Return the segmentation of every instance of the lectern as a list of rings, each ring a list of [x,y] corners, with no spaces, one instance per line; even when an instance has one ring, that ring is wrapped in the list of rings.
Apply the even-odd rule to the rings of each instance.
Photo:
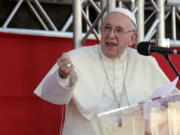
[[[180,135],[180,92],[161,97],[155,99],[142,102],[123,107],[112,110],[99,114],[100,119],[113,119],[113,126],[114,130],[117,130],[117,135],[129,135]]]

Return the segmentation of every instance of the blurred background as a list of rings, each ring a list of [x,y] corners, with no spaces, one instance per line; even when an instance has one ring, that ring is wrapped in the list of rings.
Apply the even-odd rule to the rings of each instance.
[[[137,22],[138,26],[137,31],[139,35],[138,42],[149,41],[163,47],[180,49],[180,0],[95,0],[0,0],[0,61],[1,65],[0,72],[0,128],[0,134],[3,135],[58,135],[63,126],[65,114],[65,105],[60,106],[54,105],[40,99],[33,94],[34,90],[49,70],[55,63],[57,58],[64,52],[86,45],[92,45],[99,43],[100,37],[100,27],[102,18],[107,11],[115,7],[125,7],[132,11],[136,14]],[[162,55],[158,54],[153,54],[162,68],[169,78],[171,80],[175,79],[176,75]],[[180,55],[170,55],[171,58],[178,71],[180,69]],[[131,46],[136,48],[136,45]],[[179,88],[179,82],[177,86]]]

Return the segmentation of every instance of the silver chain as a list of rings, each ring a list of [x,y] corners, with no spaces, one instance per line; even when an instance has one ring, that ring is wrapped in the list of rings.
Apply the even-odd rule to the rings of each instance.
[[[100,53],[100,49],[99,51],[99,54],[100,60],[102,64],[105,75],[107,79],[107,81],[112,92],[115,100],[117,103],[118,107],[121,107],[122,97],[124,90],[125,92],[127,97],[127,94],[127,93],[125,85],[126,81],[127,70],[128,64],[129,52],[127,52],[127,60],[126,71],[124,71],[124,63],[120,64],[122,65],[123,79],[123,85],[119,100],[118,100],[114,85],[114,82],[112,85],[110,79],[107,72],[105,68],[104,61],[103,63],[102,57]],[[115,75],[114,63],[113,61],[113,78],[116,78],[114,77]],[[129,103],[128,96],[127,99],[128,105]]]

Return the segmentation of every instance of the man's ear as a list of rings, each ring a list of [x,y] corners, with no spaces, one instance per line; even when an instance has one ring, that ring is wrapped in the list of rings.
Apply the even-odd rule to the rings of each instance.
[[[136,44],[138,36],[136,32],[134,32],[131,36],[130,42],[131,40],[130,45],[132,45]]]

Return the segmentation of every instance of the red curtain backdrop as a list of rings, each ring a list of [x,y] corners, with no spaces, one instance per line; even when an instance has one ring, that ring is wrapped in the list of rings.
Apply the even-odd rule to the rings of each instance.
[[[40,99],[33,94],[33,90],[35,89],[42,79],[54,64],[56,60],[62,53],[72,49],[74,47],[72,46],[73,42],[71,38],[64,38],[46,37],[40,36],[20,35],[14,34],[0,33],[0,61],[1,65],[0,72],[0,125],[0,135],[59,135],[60,129],[62,125],[64,118],[63,114],[65,106],[54,105]],[[166,73],[171,80],[175,78],[175,75],[170,67],[161,55],[156,55],[157,58],[160,65]],[[174,55],[172,59],[178,69],[180,70],[180,64],[178,60],[180,56]],[[85,44],[93,44],[97,43],[97,41],[89,41]]]

